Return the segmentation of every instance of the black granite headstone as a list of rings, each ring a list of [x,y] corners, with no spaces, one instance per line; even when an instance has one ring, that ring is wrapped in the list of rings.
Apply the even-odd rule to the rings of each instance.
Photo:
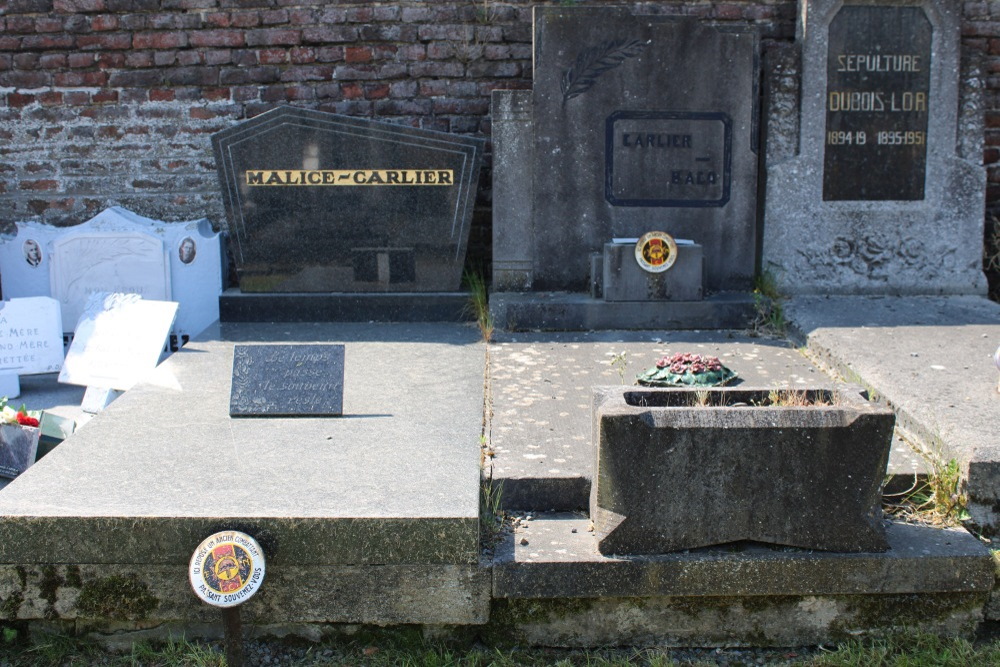
[[[928,108],[934,103],[930,98],[932,27],[922,8],[899,6],[844,6],[830,24],[827,70],[826,126],[823,187],[823,200],[924,200],[927,156]]]
[[[235,345],[234,351],[230,409],[230,416],[337,416],[343,413],[345,347],[340,344],[323,344],[289,345]]]
[[[438,292],[459,289],[484,143],[479,139],[284,106],[212,136],[231,234],[231,247],[242,292]]]

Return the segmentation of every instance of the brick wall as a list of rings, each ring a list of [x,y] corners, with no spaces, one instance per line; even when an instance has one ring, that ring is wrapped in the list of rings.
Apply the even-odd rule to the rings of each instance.
[[[474,0],[385,2],[281,0],[9,0],[0,6],[0,230],[17,220],[43,220],[59,224],[77,223],[116,203],[145,215],[170,220],[208,216],[215,224],[225,224],[208,135],[241,120],[283,103],[467,134],[489,136],[489,97],[491,89],[531,87],[531,7],[552,2]],[[985,161],[991,178],[987,204],[1000,213],[1000,1],[968,0],[963,3],[965,56],[982,59],[987,100]],[[790,40],[794,34],[795,0],[667,0],[647,2],[621,0],[594,4],[631,6],[645,13],[698,16],[726,21],[749,21],[760,27],[766,40]],[[489,170],[485,170],[471,243],[480,263],[489,255]]]

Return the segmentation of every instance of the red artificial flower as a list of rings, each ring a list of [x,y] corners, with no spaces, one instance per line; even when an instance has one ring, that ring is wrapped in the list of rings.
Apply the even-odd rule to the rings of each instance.
[[[26,414],[22,412],[18,412],[16,416],[17,421],[19,425],[33,427],[39,427],[39,420]]]

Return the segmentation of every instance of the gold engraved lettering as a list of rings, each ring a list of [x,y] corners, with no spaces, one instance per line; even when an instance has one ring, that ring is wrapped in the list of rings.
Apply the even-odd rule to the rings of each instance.
[[[380,169],[365,170],[246,170],[245,181],[248,186],[421,186],[450,186],[455,184],[453,170],[419,169],[398,169],[388,170]]]

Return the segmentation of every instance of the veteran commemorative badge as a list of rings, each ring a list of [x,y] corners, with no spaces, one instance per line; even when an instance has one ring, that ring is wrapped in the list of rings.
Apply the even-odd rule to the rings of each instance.
[[[189,580],[197,596],[213,606],[230,607],[243,603],[258,590],[264,578],[265,564],[263,552],[257,542],[251,536],[235,531],[223,531],[207,538],[198,547],[192,557],[189,568]]]
[[[674,238],[664,232],[654,231],[644,234],[637,242],[635,248],[635,255],[637,262],[642,269],[651,273],[661,273],[672,267],[677,257],[677,248]]]

